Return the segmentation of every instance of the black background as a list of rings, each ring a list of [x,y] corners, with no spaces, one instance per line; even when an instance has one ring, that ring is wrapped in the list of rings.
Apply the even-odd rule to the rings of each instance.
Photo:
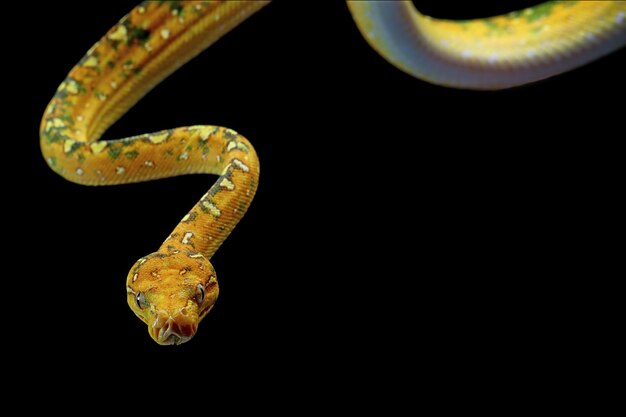
[[[213,177],[193,176],[115,187],[91,188],[71,184],[49,170],[38,152],[38,126],[43,110],[64,76],[98,38],[134,5],[128,2],[95,3],[78,7],[51,2],[38,6],[27,28],[35,36],[7,45],[8,90],[13,98],[11,151],[6,187],[12,196],[7,223],[18,245],[8,257],[17,259],[18,288],[5,295],[18,303],[20,322],[12,336],[41,350],[27,362],[45,372],[102,375],[120,365],[132,375],[149,375],[157,364],[183,374],[210,367],[212,379],[238,375],[250,382],[271,375],[288,382],[317,375],[338,383],[402,369],[456,370],[495,360],[507,363],[514,347],[518,367],[555,331],[572,320],[558,311],[541,333],[534,333],[547,305],[562,298],[561,287],[583,260],[570,253],[587,229],[586,212],[612,205],[608,199],[614,142],[623,136],[623,105],[610,103],[611,96],[624,93],[624,51],[562,76],[521,88],[497,92],[475,92],[440,88],[413,78],[390,66],[362,40],[343,2],[279,2],[268,6],[158,86],[104,135],[108,139],[192,124],[215,124],[238,130],[254,144],[263,166],[260,187],[251,209],[213,259],[221,289],[218,302],[191,342],[177,347],[160,347],[150,339],[146,328],[125,305],[125,276],[136,259],[154,250],[211,184]],[[530,1],[501,6],[458,5],[451,2],[416,2],[423,10],[441,17],[478,17],[511,10]]]

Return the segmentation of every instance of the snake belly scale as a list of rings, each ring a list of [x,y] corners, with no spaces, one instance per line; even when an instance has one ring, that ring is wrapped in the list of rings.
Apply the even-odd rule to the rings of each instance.
[[[127,300],[132,311],[147,324],[150,335],[157,343],[165,345],[180,344],[193,338],[200,322],[212,308],[218,295],[218,282],[210,259],[248,209],[259,183],[260,164],[254,149],[247,139],[230,128],[206,125],[187,126],[115,140],[98,141],[106,129],[163,79],[268,3],[264,1],[147,1],[140,4],[108,31],[84,56],[63,81],[45,111],[40,128],[42,154],[51,169],[72,182],[87,185],[110,185],[144,181],[192,173],[217,174],[217,180],[155,252],[139,259],[128,273],[126,284]],[[577,67],[626,45],[626,1],[591,1],[553,2],[501,17],[458,22],[430,18],[417,12],[410,1],[347,2],[352,15],[367,42],[386,59],[401,70],[429,82],[457,88],[492,89],[512,87],[546,78]]]

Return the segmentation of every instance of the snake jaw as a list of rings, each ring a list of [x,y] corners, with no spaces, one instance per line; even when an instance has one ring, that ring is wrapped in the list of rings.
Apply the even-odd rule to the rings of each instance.
[[[170,316],[158,315],[154,320],[151,326],[149,326],[149,332],[152,338],[160,345],[178,345],[189,341],[195,334],[198,328],[197,321],[187,318],[183,315]]]

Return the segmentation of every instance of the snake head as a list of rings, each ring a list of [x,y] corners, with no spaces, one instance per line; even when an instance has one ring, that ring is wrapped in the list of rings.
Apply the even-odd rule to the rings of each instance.
[[[200,321],[206,316],[213,306],[218,295],[218,285],[214,269],[209,261],[201,253],[176,251],[168,252],[156,252],[138,260],[129,273],[127,280],[127,300],[130,307],[137,316],[148,325],[150,336],[161,345],[181,344],[191,339],[196,332]]]

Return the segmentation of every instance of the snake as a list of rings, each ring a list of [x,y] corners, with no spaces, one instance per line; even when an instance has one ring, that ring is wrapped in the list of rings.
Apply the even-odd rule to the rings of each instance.
[[[270,1],[144,1],[112,27],[77,63],[62,82],[44,112],[40,127],[40,144],[43,157],[52,170],[71,182],[93,186],[123,184],[197,173],[216,175],[216,181],[183,218],[156,251],[140,258],[131,268],[126,279],[127,302],[134,314],[147,325],[150,337],[160,345],[177,345],[187,342],[197,333],[199,324],[214,307],[219,291],[215,270],[210,260],[250,206],[259,184],[260,162],[249,139],[229,128],[210,125],[180,127],[113,140],[99,140],[105,131],[158,83],[249,17],[267,5]],[[542,80],[589,63],[626,45],[626,1],[551,1],[500,16],[463,20],[433,18],[419,12],[411,1],[348,1],[347,5],[359,31],[370,46],[392,65],[414,77],[433,84],[460,89],[491,90],[511,88]]]

